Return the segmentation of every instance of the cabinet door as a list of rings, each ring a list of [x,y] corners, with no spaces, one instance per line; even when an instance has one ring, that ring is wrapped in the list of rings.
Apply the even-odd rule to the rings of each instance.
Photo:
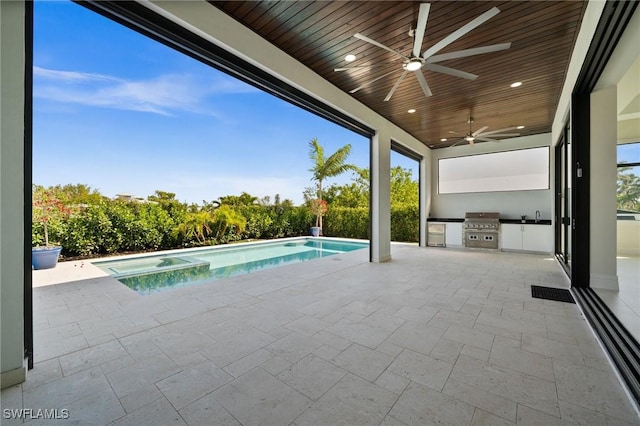
[[[530,251],[550,253],[552,244],[552,237],[551,226],[543,225],[523,225],[523,249],[526,251]]]
[[[501,239],[502,241],[501,248],[507,250],[523,250],[522,230],[521,225],[509,224],[501,224]]]
[[[446,246],[458,246],[456,247],[462,246],[462,223],[447,223],[446,228]]]

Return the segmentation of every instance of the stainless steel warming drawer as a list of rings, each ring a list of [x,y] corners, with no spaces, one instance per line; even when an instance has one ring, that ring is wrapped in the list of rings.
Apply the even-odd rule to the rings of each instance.
[[[431,246],[446,247],[446,225],[441,223],[428,223],[427,241],[427,245]]]

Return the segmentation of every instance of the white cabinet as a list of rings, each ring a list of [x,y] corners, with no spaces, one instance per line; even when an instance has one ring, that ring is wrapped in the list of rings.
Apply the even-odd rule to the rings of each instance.
[[[505,250],[515,250],[537,252],[551,253],[553,236],[552,231],[552,226],[548,225],[514,224],[501,224],[501,237],[502,241],[501,248]]]
[[[458,247],[462,246],[462,223],[456,223],[448,222],[446,225],[446,246]]]

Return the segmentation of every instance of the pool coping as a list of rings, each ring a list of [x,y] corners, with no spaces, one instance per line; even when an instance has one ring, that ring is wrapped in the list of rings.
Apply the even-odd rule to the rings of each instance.
[[[108,278],[118,281],[93,263],[122,260],[133,258],[147,257],[167,255],[178,253],[188,253],[206,250],[229,248],[231,246],[238,246],[255,245],[284,242],[305,239],[338,241],[351,242],[366,242],[370,244],[369,240],[335,237],[323,237],[299,236],[297,237],[291,237],[240,242],[229,244],[222,244],[213,246],[184,248],[132,254],[111,256],[91,259],[59,262],[55,268],[39,270],[32,270],[32,287],[38,287],[61,284],[88,279]]]

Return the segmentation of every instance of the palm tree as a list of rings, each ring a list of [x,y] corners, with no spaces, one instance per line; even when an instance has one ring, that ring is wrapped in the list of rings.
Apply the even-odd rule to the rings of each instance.
[[[312,180],[317,181],[317,198],[322,201],[322,188],[323,181],[327,178],[336,176],[350,170],[358,170],[354,165],[345,163],[350,153],[351,148],[350,144],[345,145],[328,157],[325,158],[324,149],[319,143],[316,137],[309,142],[310,149],[309,156],[314,166],[310,170],[313,174]],[[322,227],[322,215],[319,218],[319,227]]]

